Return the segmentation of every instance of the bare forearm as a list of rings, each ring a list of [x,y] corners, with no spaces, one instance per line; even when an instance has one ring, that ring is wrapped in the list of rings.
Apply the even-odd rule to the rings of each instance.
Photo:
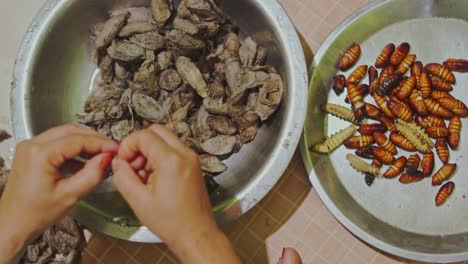
[[[0,264],[18,263],[21,254],[28,240],[28,237],[25,232],[16,226],[16,223],[8,219],[8,213],[2,208],[0,200],[0,256],[2,256],[0,259]]]
[[[216,230],[212,231],[208,231],[201,234],[194,238],[187,241],[183,241],[179,246],[173,249],[175,253],[183,263],[191,264],[192,263],[206,263],[208,264],[213,263],[240,264],[241,262],[239,258],[236,254],[231,244],[225,235],[220,230]]]

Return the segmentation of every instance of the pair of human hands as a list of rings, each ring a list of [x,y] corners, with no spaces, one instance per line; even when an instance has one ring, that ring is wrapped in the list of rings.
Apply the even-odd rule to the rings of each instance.
[[[197,154],[183,144],[179,139],[163,126],[155,125],[147,129],[135,132],[124,139],[120,144],[111,140],[91,129],[69,125],[53,128],[34,138],[18,144],[8,182],[0,202],[0,227],[3,241],[8,241],[9,246],[0,246],[0,251],[14,252],[43,231],[68,212],[83,197],[105,180],[107,170],[111,165],[114,173],[112,179],[116,187],[126,200],[142,223],[155,233],[175,251],[184,257],[185,245],[198,246],[200,239],[217,237],[220,233],[212,216],[210,203],[201,173],[200,162]],[[65,178],[60,170],[63,165],[81,154],[93,156],[85,166],[73,176]],[[220,235],[219,240],[226,241]]]

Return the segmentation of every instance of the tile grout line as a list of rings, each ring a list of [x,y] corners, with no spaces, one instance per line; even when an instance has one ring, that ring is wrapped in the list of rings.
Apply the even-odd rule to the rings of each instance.
[[[108,248],[108,249],[104,251],[103,256],[102,254],[101,258],[98,258],[98,259],[101,263],[104,258],[111,250],[115,245],[116,244],[116,240],[113,240],[112,238],[112,242],[111,244]]]

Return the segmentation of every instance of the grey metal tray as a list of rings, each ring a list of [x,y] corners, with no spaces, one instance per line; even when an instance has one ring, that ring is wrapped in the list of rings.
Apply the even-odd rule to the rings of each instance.
[[[461,145],[458,151],[452,152],[450,162],[458,164],[458,170],[453,178],[456,188],[451,198],[442,207],[436,207],[433,200],[439,188],[432,187],[429,178],[417,183],[409,185],[400,184],[397,180],[377,179],[371,188],[364,183],[363,175],[356,172],[348,165],[345,155],[351,151],[341,147],[330,155],[321,155],[309,151],[308,147],[322,140],[326,136],[346,127],[347,123],[336,118],[325,115],[319,108],[324,104],[330,102],[344,105],[345,95],[338,97],[329,89],[332,78],[337,74],[336,63],[338,56],[354,42],[361,43],[362,55],[355,67],[361,64],[373,65],[378,54],[387,43],[392,42],[397,45],[402,42],[409,42],[412,47],[411,53],[415,53],[423,63],[440,62],[450,57],[461,58],[468,58],[468,0],[389,0],[373,2],[354,14],[340,25],[328,38],[317,53],[311,69],[312,75],[307,116],[301,147],[302,157],[309,172],[312,184],[327,207],[342,224],[358,237],[371,245],[389,253],[411,259],[432,262],[443,262],[468,260],[468,198],[468,178],[464,173],[468,166],[463,160],[464,155],[468,149],[468,129],[463,129]],[[453,94],[463,101],[468,102],[468,74],[456,74],[457,80]],[[436,169],[440,168],[441,162],[436,158]],[[373,98],[366,98],[372,102]],[[400,151],[399,155],[406,154]]]

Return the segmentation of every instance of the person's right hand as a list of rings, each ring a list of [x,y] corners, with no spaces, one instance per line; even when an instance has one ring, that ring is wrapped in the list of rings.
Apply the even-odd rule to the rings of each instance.
[[[167,129],[159,125],[154,125],[149,128],[133,133],[122,141],[118,153],[118,159],[113,161],[113,181],[116,187],[127,201],[141,222],[162,239],[178,256],[185,263],[239,263],[238,259],[226,238],[218,228],[212,214],[212,209],[201,172],[201,167],[198,155],[189,148]]]

